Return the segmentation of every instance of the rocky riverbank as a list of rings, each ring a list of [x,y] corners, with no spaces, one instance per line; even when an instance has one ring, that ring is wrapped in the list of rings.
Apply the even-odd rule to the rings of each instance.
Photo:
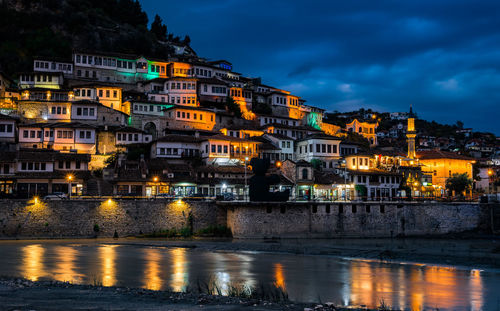
[[[0,310],[112,310],[184,310],[188,311],[197,310],[250,310],[254,311],[261,310],[313,310],[317,311],[330,310],[369,310],[361,308],[356,309],[337,307],[333,303],[315,304],[305,304],[286,301],[274,302],[256,298],[245,298],[203,294],[189,292],[185,293],[162,291],[155,291],[137,288],[117,287],[108,287],[88,285],[78,285],[64,282],[50,281],[31,281],[26,279],[2,277],[0,281]]]

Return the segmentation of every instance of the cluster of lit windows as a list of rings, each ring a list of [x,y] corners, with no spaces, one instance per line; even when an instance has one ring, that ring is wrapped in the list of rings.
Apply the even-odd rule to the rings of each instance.
[[[71,169],[71,161],[58,161],[58,169]],[[81,169],[81,161],[77,161],[79,160],[75,161],[75,169]]]
[[[187,83],[174,82],[170,83],[170,89],[172,90],[176,89],[191,90],[196,90],[196,84],[194,83]],[[168,82],[167,84],[166,83],[168,89]]]
[[[106,90],[100,89],[99,88],[98,93],[100,98],[110,98],[111,96],[111,90],[107,89]],[[117,90],[113,90],[112,97],[114,98],[118,98],[118,92]]]
[[[290,148],[291,146],[291,145],[290,141],[282,141],[281,143],[281,147],[284,148]]]
[[[276,99],[275,103],[277,104],[286,105],[286,98],[284,97],[277,96]]]
[[[50,65],[50,70],[57,70],[67,72],[71,72],[72,70],[72,64],[59,63],[53,62],[35,61],[35,68],[40,69],[49,69],[49,63]]]
[[[181,111],[177,111],[176,116],[177,119],[181,119],[190,120],[203,121],[203,114],[201,113],[197,113],[195,112],[191,114],[190,112]],[[213,116],[211,116],[212,122],[213,120]]]
[[[21,162],[21,171],[46,171],[47,168],[46,163],[42,162]]]
[[[73,131],[69,130],[57,130],[57,138],[60,139],[73,139]]]
[[[290,97],[289,100],[289,104],[293,106],[299,106],[299,102],[298,98],[294,98]]]
[[[50,114],[55,115],[66,115],[67,113],[67,109],[66,107],[56,106],[52,106],[50,112]]]
[[[92,89],[75,89],[74,92],[75,92],[75,96],[90,97],[92,96]]]
[[[75,63],[80,64],[84,64],[101,66],[110,67],[116,67],[116,59],[112,58],[96,56],[86,55],[81,55],[77,54],[75,59]]]
[[[171,96],[170,99],[170,103],[175,104],[196,104],[196,96],[187,96],[189,97],[182,96],[184,97],[178,96]]]
[[[227,91],[226,87],[222,87],[212,86],[212,93],[219,94],[227,94]]]
[[[369,162],[368,158],[360,158],[359,161],[359,166],[368,166],[368,162]],[[355,166],[356,166],[357,160],[356,162],[356,158],[353,158],[352,161],[352,165]]]
[[[23,138],[41,138],[42,136],[42,131],[40,130],[23,130]]]
[[[296,126],[297,124],[297,122],[295,121],[290,121],[285,119],[269,118],[265,117],[264,120],[264,124],[275,123],[280,123],[286,125],[291,125]]]
[[[122,142],[126,141],[133,142],[138,142],[139,140],[139,134],[137,133],[117,133],[117,141],[122,141]]]
[[[230,92],[231,96],[234,97],[242,97],[242,93],[241,89],[231,89]]]
[[[12,133],[13,131],[13,125],[11,124],[0,124],[0,133]]]
[[[150,65],[150,72],[157,73],[165,74],[165,66],[155,65]]]
[[[198,68],[195,69],[196,76],[212,77],[210,76],[212,76],[212,72],[213,71],[204,69]]]
[[[191,75],[191,69],[177,68],[174,69],[174,74],[187,75]]]
[[[36,82],[52,82],[52,75],[38,74],[21,74],[20,77],[21,82],[35,82],[36,79]]]
[[[133,65],[134,63],[133,61],[117,60],[117,68],[129,69],[133,69]]]
[[[82,139],[91,139],[92,137],[92,131],[86,130],[80,130],[79,133],[79,138]]]
[[[315,153],[330,154],[336,154],[337,152],[337,145],[327,144],[310,144],[303,146],[299,146],[299,154],[311,152],[313,152],[313,145],[314,147]]]
[[[356,148],[352,147],[341,147],[340,150],[341,151],[341,155],[348,155],[356,153]]]
[[[86,108],[78,107],[76,110],[76,115],[79,116],[94,116],[95,114],[95,108]]]

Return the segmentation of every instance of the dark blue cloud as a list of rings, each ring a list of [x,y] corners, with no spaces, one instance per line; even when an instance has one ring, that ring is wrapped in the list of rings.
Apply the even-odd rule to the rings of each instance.
[[[141,0],[151,19],[156,12],[161,16],[171,32],[180,35],[190,34],[192,45],[199,55],[211,59],[225,58],[232,62],[235,70],[249,76],[262,77],[265,83],[287,89],[304,98],[311,104],[330,110],[342,111],[368,107],[383,111],[406,111],[410,103],[426,119],[450,123],[463,119],[466,126],[500,133],[500,126],[497,120],[500,95],[497,90],[500,83],[500,1],[425,1],[378,1],[366,0],[354,1],[228,0],[211,1],[203,0],[163,1]]]

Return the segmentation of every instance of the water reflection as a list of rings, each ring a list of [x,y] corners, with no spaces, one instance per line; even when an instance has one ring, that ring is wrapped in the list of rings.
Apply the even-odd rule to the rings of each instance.
[[[101,267],[101,274],[102,278],[101,281],[103,286],[112,286],[116,284],[116,271],[115,267],[116,261],[116,251],[117,245],[101,245],[98,250]]]
[[[158,249],[152,248],[146,248],[144,254],[146,262],[145,268],[144,283],[144,287],[151,290],[160,290],[162,287],[163,281],[160,275],[161,269],[161,265],[163,257]]]
[[[27,279],[34,281],[36,281],[45,274],[43,262],[43,258],[45,250],[42,246],[38,244],[28,245],[22,248],[23,260],[23,265],[21,266],[22,276]]]
[[[280,263],[276,263],[273,265],[274,271],[274,279],[275,279],[274,283],[277,288],[280,288],[285,291],[286,290],[285,275],[284,277],[283,265]]]
[[[474,311],[483,309],[483,290],[484,292],[481,275],[481,271],[479,270],[473,269],[475,270],[471,270],[470,277],[469,281],[471,310]]]
[[[179,292],[185,290],[188,283],[188,265],[186,257],[186,249],[180,248],[170,249],[169,253],[171,257],[172,263],[172,272],[171,276],[170,285],[173,291],[177,291]]]
[[[454,309],[459,304],[467,305],[470,301],[472,310],[481,310],[483,306],[483,291],[480,271],[474,269],[467,279],[465,271],[459,271],[451,267],[429,266],[416,266],[400,265],[395,278],[391,271],[392,267],[383,263],[355,261],[350,266],[350,289],[343,287],[343,297],[350,297],[350,304],[359,305],[365,305],[371,308],[377,307],[382,303],[399,308],[404,308],[408,306],[413,310],[422,310],[426,308],[446,308]],[[465,297],[459,293],[469,293],[470,297]]]
[[[72,247],[64,246],[58,246],[54,248],[54,252],[58,261],[54,270],[53,277],[56,280],[66,282],[78,282],[82,276],[75,271],[75,262],[78,255],[78,250]]]
[[[24,243],[0,244],[0,275],[21,276],[31,280],[38,280],[43,277],[63,281],[99,283],[105,286],[121,285],[131,287],[142,287],[154,290],[169,289],[176,291],[185,291],[188,286],[196,287],[197,282],[215,281],[222,294],[227,294],[233,285],[250,287],[259,284],[268,285],[272,284],[287,291],[291,300],[317,301],[318,297],[346,305],[364,305],[374,309],[383,302],[397,309],[421,310],[425,309],[456,310],[489,310],[491,304],[496,307],[498,298],[495,294],[500,286],[500,273],[496,271],[465,270],[456,268],[410,264],[395,264],[365,260],[343,260],[335,258],[318,256],[297,256],[282,254],[261,254],[193,251],[181,248],[122,246],[99,244],[79,245],[64,243],[46,243],[28,244]]]

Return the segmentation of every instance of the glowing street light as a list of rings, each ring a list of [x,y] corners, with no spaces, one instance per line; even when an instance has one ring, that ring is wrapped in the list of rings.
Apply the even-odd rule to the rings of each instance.
[[[68,198],[71,199],[72,185],[73,175],[69,174],[66,177],[66,178],[68,181]]]
[[[282,166],[282,162],[280,161],[276,161],[275,165],[276,165],[277,168],[280,168]]]

